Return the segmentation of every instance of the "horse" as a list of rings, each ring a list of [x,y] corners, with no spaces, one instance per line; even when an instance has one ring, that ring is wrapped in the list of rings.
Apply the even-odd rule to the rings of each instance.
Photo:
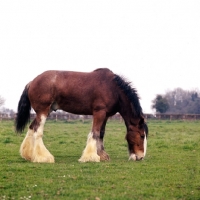
[[[36,116],[30,124],[26,135],[20,147],[20,151],[21,157],[28,161],[42,163],[54,163],[55,161],[54,157],[46,148],[42,140],[44,127],[47,117],[52,111],[61,110],[72,113],[82,115],[93,115],[92,128],[88,135],[86,145],[78,162],[97,162],[110,160],[110,156],[106,153],[103,142],[107,120],[116,113],[120,113],[124,121],[126,128],[126,139],[128,144],[129,160],[141,160],[146,156],[148,128],[145,122],[143,113],[136,88],[131,87],[131,82],[129,82],[122,76],[115,74],[110,70],[106,68],[100,68],[90,72],[78,72],[70,71],[48,70],[39,75],[26,85],[19,100],[15,125],[16,132],[23,132],[26,126],[30,121],[30,112],[32,107],[35,112]]]

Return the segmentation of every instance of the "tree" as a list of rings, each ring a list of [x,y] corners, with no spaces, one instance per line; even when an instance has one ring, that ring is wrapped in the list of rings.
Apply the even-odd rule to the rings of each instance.
[[[168,100],[164,97],[161,95],[157,95],[156,98],[151,102],[153,102],[152,107],[154,109],[156,109],[156,112],[165,113],[169,108]]]
[[[167,91],[165,95],[161,96],[162,95],[157,95],[156,99],[152,101],[154,102],[153,103],[152,108],[155,108],[157,112],[165,113],[164,112],[179,114],[200,114],[200,91],[196,89],[191,91],[187,91],[180,88],[177,88],[171,91]],[[166,111],[165,112],[164,105],[167,101],[168,105],[168,107]]]
[[[0,96],[0,107],[4,105],[5,101],[5,99],[4,98]]]

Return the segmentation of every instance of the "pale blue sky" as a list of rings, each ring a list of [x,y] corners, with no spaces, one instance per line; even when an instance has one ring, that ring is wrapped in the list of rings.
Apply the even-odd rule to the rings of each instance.
[[[91,71],[100,67],[105,67],[109,68],[114,72],[123,75],[129,79],[137,89],[141,98],[141,102],[144,112],[152,112],[151,107],[151,102],[157,93],[164,93],[169,89],[173,89],[177,87],[190,90],[200,87],[200,1],[186,1],[182,0],[164,1],[157,0],[157,1],[146,0],[142,1],[121,1],[117,0],[113,1],[79,1],[81,0],[69,1],[64,0],[56,1],[47,0],[43,1],[21,1],[9,0],[0,2],[0,64],[1,68],[0,87],[0,95],[6,99],[5,106],[6,107],[16,110],[18,102],[25,85],[36,76],[46,70],[53,69],[76,71]]]

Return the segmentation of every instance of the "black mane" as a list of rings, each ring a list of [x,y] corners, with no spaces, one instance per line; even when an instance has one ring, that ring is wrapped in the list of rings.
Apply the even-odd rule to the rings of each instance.
[[[135,116],[139,117],[144,115],[143,114],[142,108],[140,104],[139,99],[137,92],[137,90],[136,89],[131,87],[131,82],[128,82],[125,78],[115,74],[114,79],[117,84],[119,87],[121,89],[131,102],[133,106],[134,110],[133,111],[135,115]]]

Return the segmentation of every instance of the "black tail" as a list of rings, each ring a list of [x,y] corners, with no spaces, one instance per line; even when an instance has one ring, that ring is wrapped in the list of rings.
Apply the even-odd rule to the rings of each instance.
[[[28,86],[26,86],[22,94],[18,104],[18,110],[16,120],[15,122],[16,132],[22,132],[24,129],[26,125],[30,120],[30,114],[31,106],[30,101],[28,97]]]

